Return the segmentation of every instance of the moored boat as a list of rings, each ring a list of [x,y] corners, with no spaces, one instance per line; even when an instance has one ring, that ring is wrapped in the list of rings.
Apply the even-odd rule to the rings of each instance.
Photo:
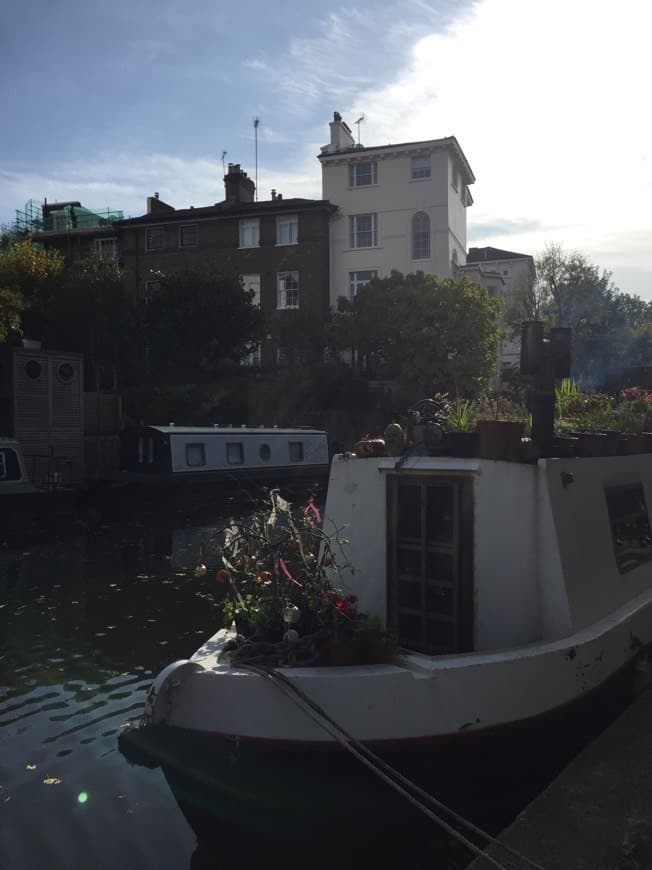
[[[290,428],[220,425],[200,427],[178,426],[172,424],[167,426],[145,426],[124,432],[122,442],[123,472],[120,477],[121,482],[146,486],[165,485],[200,485],[218,482],[236,482],[249,479],[265,481],[281,478],[286,480],[328,473],[329,454],[326,432],[308,427],[294,427]]]
[[[270,834],[315,836],[326,814],[330,823],[345,825],[355,803],[355,832],[394,830],[415,815],[414,808],[374,778],[386,762],[437,797],[483,821],[498,793],[508,814],[536,783],[543,782],[620,709],[644,676],[652,637],[652,538],[648,508],[652,495],[652,453],[594,458],[555,457],[550,439],[545,454],[522,462],[411,453],[398,458],[337,455],[332,461],[323,526],[348,539],[338,581],[360,610],[388,630],[398,643],[395,656],[344,665],[305,661],[284,662],[242,658],[234,629],[221,629],[188,660],[172,663],[159,674],[150,690],[143,727],[123,736],[123,748],[141,750],[164,769],[180,804],[199,832],[210,826],[210,816]],[[376,771],[350,757],[350,747],[376,752]]]

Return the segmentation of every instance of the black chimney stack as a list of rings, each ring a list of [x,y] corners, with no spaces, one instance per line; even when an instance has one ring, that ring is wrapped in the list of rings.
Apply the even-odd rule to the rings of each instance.
[[[528,395],[528,405],[533,417],[532,432],[533,441],[538,445],[541,456],[551,456],[554,438],[555,381],[570,376],[571,332],[569,328],[551,328],[549,338],[545,337],[543,321],[527,321],[522,324],[521,333],[521,374],[531,383]]]

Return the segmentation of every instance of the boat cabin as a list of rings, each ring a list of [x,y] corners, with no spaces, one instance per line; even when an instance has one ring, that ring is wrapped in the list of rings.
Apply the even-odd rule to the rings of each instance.
[[[316,471],[327,472],[329,459],[326,432],[309,428],[274,428],[239,426],[188,427],[170,425],[166,426],[145,426],[125,433],[123,439],[123,469],[129,473],[162,477],[209,476],[225,477],[240,476],[246,473],[262,476],[269,472],[306,473]]]
[[[416,455],[399,466],[394,458],[362,458],[344,453],[333,458],[325,515],[326,521],[346,530],[348,559],[354,571],[344,577],[346,588],[359,596],[361,610],[378,616],[396,633],[401,647],[430,655],[496,650],[570,636],[605,618],[652,588],[652,540],[648,508],[652,501],[652,454],[590,458],[542,458],[535,464]]]

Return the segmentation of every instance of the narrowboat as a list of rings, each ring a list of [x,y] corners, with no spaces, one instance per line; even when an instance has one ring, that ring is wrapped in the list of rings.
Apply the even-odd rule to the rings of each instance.
[[[220,482],[234,482],[249,479],[263,482],[280,478],[287,480],[328,474],[329,460],[327,436],[326,432],[306,427],[287,428],[220,425],[204,427],[171,426],[145,426],[124,432],[122,443],[122,481],[143,484],[196,484]]]
[[[123,752],[137,752],[162,767],[180,806],[201,838],[209,835],[214,820],[275,838],[319,838],[325,827],[375,838],[411,824],[419,813],[387,780],[398,780],[385,765],[455,809],[487,824],[487,811],[510,814],[622,708],[645,679],[652,640],[652,535],[648,510],[652,500],[652,454],[577,457],[556,455],[549,401],[539,401],[534,427],[542,446],[535,456],[530,449],[509,458],[459,457],[418,444],[398,458],[339,454],[332,459],[322,528],[335,530],[347,555],[340,567],[342,588],[397,639],[397,653],[388,661],[328,665],[305,663],[265,665],[239,657],[234,627],[218,630],[189,659],[170,663],[152,683],[142,726],[122,735]]]

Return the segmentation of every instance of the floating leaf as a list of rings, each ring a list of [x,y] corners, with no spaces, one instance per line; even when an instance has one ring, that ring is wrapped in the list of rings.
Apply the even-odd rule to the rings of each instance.
[[[97,632],[96,634],[95,632],[95,637],[100,638],[104,637],[107,635],[103,632]]]
[[[43,780],[43,784],[52,785],[60,784],[62,781],[60,778],[56,777],[48,777]]]
[[[37,767],[37,765],[33,764],[27,764],[26,767],[27,770],[35,770]]]

